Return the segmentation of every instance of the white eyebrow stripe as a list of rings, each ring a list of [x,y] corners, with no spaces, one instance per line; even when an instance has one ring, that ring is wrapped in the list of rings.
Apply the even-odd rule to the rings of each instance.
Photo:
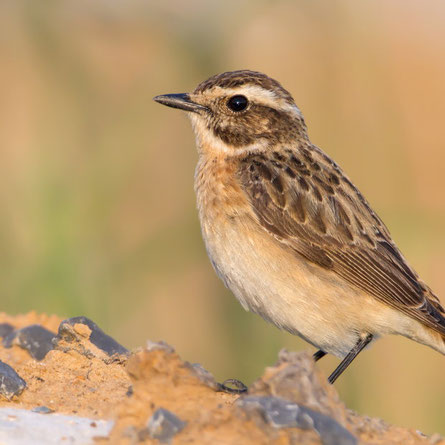
[[[216,85],[212,90],[212,95],[219,96],[225,96],[244,95],[250,100],[254,99],[255,102],[269,107],[285,111],[297,111],[300,116],[302,116],[301,112],[295,104],[291,104],[284,99],[281,98],[272,91],[257,85],[244,85],[236,88],[222,88]]]

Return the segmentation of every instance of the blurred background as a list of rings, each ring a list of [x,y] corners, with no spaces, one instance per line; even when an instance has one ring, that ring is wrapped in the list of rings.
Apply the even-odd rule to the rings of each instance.
[[[171,343],[185,360],[201,363],[219,379],[238,378],[249,384],[274,362],[280,348],[312,349],[309,345],[245,312],[214,274],[201,239],[193,189],[193,172],[197,158],[191,127],[185,115],[152,102],[153,95],[189,91],[210,75],[229,70],[246,68],[263,71],[280,81],[293,95],[306,118],[312,141],[330,154],[345,169],[389,227],[397,243],[417,271],[445,302],[445,131],[445,4],[442,0],[290,1],[229,0],[115,1],[106,0],[46,1],[9,0],[0,2],[0,309],[13,314],[34,310],[66,316],[86,315],[129,348],[144,345],[147,338]],[[363,354],[335,385],[348,406],[357,411],[429,433],[445,431],[445,357],[413,342],[397,337],[383,339]],[[329,356],[318,364],[328,374],[339,360]]]

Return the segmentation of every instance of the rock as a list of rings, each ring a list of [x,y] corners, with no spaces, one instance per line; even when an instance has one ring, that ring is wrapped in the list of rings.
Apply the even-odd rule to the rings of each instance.
[[[5,337],[12,332],[15,328],[11,324],[7,323],[0,323],[0,337],[3,338]]]
[[[262,377],[254,382],[249,388],[249,395],[263,395],[280,397],[322,413],[334,419],[341,424],[345,426],[346,418],[346,412],[343,404],[340,400],[334,386],[329,384],[326,378],[315,365],[311,355],[307,353],[290,352],[286,350],[281,350],[279,354],[279,360],[275,366],[266,368]]]
[[[26,387],[26,383],[17,373],[13,368],[4,362],[0,361],[0,394],[6,398],[6,399],[11,400],[15,396],[19,396]]]
[[[310,354],[281,351],[276,365],[268,367],[260,378],[249,386],[247,396],[220,391],[212,374],[200,365],[186,362],[166,342],[150,343],[129,356],[117,355],[110,356],[89,340],[93,330],[80,319],[73,319],[61,332],[56,349],[47,354],[42,363],[27,357],[28,352],[16,347],[6,350],[0,346],[0,356],[9,366],[3,365],[4,374],[0,383],[3,393],[0,411],[0,442],[13,445],[71,443],[87,444],[104,443],[128,445],[162,443],[149,434],[148,423],[152,435],[159,434],[161,439],[176,444],[202,445],[225,444],[263,445],[276,444],[285,445],[356,444],[427,445],[445,445],[445,439],[439,435],[425,436],[414,429],[393,426],[380,419],[359,415],[347,409],[340,400],[334,386],[328,384],[325,375],[315,366]],[[57,331],[63,320],[33,313],[16,318],[0,313],[0,322],[16,326],[40,325],[51,331]],[[16,391],[8,387],[11,374],[16,381]],[[162,406],[168,414],[154,414]],[[101,419],[115,419],[115,424],[105,421],[107,429]],[[169,414],[177,418],[181,423],[172,422]],[[20,396],[15,398],[25,386],[25,380],[28,385]],[[59,413],[71,414],[62,417]]]
[[[203,383],[211,388],[215,390],[219,390],[219,385],[216,381],[212,374],[201,365],[199,363],[195,363],[191,364],[189,362],[185,362],[185,365],[189,367],[192,371],[195,376]]]
[[[94,439],[106,436],[113,426],[113,421],[109,420],[100,420],[76,416],[54,414],[50,416],[46,416],[26,410],[7,407],[0,407],[0,443],[11,445],[58,445],[62,444],[79,445],[92,445],[98,442]]]
[[[333,419],[325,415],[284,399],[278,397],[262,396],[248,396],[238,400],[237,405],[247,411],[255,410],[259,412],[267,423],[276,428],[289,428],[314,429],[319,435],[322,441],[323,445],[354,445],[359,444],[357,440],[352,434]]]
[[[3,339],[3,347],[10,348],[14,345],[20,346],[22,348],[27,350],[33,358],[39,361],[43,359],[49,351],[53,349],[53,339],[55,338],[55,334],[47,329],[38,324],[34,324],[11,332]]]
[[[151,438],[158,439],[161,443],[165,443],[169,444],[175,435],[185,427],[186,423],[184,422],[171,412],[163,408],[158,408],[148,421],[147,428],[146,428],[148,433]]]
[[[45,406],[38,406],[34,408],[31,411],[35,413],[44,414],[49,414],[54,412],[54,410]]]
[[[77,350],[82,354],[96,356],[101,355],[98,351],[110,357],[116,354],[121,355],[128,355],[129,351],[110,336],[106,334],[91,320],[83,316],[79,316],[64,320],[60,324],[56,340],[57,349],[65,349],[64,343],[66,343],[78,346]],[[96,351],[87,344],[95,345]]]
[[[172,346],[167,343],[163,341],[159,341],[157,342],[149,340],[147,340],[146,347],[146,351],[160,350],[164,351],[168,353],[173,353],[176,351],[175,350]]]

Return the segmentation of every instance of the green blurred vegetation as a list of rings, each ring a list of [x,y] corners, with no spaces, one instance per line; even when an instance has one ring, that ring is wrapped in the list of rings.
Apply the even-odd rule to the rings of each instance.
[[[306,118],[313,141],[333,156],[347,171],[386,222],[405,255],[438,295],[445,299],[445,178],[443,173],[445,159],[443,121],[445,114],[445,4],[440,1],[284,1],[107,1],[6,1],[0,2],[0,280],[1,310],[13,313],[35,310],[67,316],[87,315],[130,348],[143,344],[146,339],[162,339],[174,345],[185,360],[200,362],[220,379],[237,378],[250,382],[275,360],[279,348],[303,349],[310,346],[245,312],[214,275],[202,244],[194,202],[193,173],[196,156],[191,128],[185,116],[151,102],[155,94],[190,91],[202,80],[220,71],[244,68],[262,70],[280,81],[291,91]],[[383,417],[386,421],[444,434],[445,358],[433,351],[400,338],[387,338],[362,355],[336,385],[348,406],[362,413]],[[338,361],[329,356],[319,364],[328,373]]]

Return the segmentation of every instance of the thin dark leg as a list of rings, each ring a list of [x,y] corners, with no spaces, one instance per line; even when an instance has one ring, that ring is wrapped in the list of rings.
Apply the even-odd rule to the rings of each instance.
[[[313,358],[315,362],[316,362],[326,355],[327,353],[321,350],[319,350],[313,354]]]
[[[341,375],[356,357],[370,342],[373,338],[372,334],[367,334],[367,336],[359,339],[359,340],[354,347],[346,356],[339,365],[329,377],[328,379],[328,383],[333,384],[337,378]]]

